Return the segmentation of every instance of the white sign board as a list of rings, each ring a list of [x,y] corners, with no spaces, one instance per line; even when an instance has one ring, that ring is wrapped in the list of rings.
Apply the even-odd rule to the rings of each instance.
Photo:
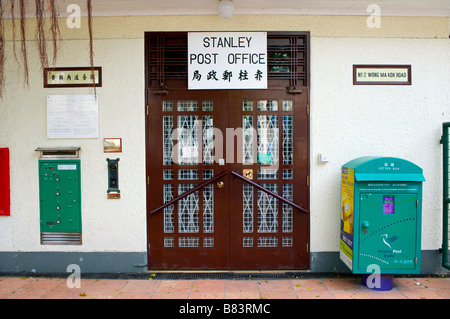
[[[199,89],[267,89],[267,32],[190,32],[188,35],[188,88],[192,90]]]
[[[47,138],[99,138],[98,117],[98,96],[92,95],[47,95]]]

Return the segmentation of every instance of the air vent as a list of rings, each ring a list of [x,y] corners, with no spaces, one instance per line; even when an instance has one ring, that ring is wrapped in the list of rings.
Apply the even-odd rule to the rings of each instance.
[[[81,245],[82,243],[82,233],[77,233],[57,232],[42,232],[41,235],[41,244],[44,245]]]

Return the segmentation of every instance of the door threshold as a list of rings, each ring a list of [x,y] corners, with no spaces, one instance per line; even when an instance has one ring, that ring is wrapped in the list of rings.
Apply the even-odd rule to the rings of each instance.
[[[212,273],[210,274],[219,273],[235,273],[239,274],[258,273],[264,274],[271,273],[309,273],[312,271],[308,270],[291,270],[293,269],[285,270],[254,270],[251,269],[247,270],[148,270],[147,273],[169,273],[167,274],[174,273],[190,273],[194,274],[203,273]]]
[[[155,280],[237,280],[256,280],[281,279],[304,278],[310,278],[318,276],[309,270],[150,270],[144,274]]]

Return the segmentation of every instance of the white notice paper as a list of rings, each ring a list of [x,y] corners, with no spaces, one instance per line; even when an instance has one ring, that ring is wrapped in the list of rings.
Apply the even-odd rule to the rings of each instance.
[[[47,138],[99,138],[98,117],[98,96],[94,95],[47,95]]]

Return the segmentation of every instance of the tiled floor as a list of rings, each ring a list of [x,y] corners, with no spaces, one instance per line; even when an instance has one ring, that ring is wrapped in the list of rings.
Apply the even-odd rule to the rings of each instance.
[[[234,280],[230,279],[192,280],[155,280],[151,277],[147,279],[81,279],[81,288],[69,288],[66,279],[58,278],[28,277],[6,277],[0,277],[0,299],[292,299],[450,299],[450,278],[425,277],[421,278],[394,278],[394,286],[392,290],[383,292],[369,289],[363,286],[360,279],[354,278],[312,278],[268,280]]]

